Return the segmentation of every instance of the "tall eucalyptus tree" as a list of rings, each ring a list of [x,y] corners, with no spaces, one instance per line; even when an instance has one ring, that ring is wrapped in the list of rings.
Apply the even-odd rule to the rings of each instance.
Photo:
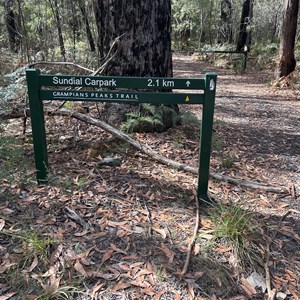
[[[236,50],[239,51],[243,51],[245,47],[249,48],[251,44],[251,32],[249,29],[249,27],[251,23],[253,15],[253,6],[254,0],[243,0],[242,10],[241,17],[239,35]]]
[[[295,70],[296,62],[294,53],[295,47],[295,42],[297,27],[297,20],[299,8],[299,0],[284,0],[283,9],[283,17],[281,34],[280,38],[279,61],[278,67],[276,73],[277,77],[287,76],[288,75]]]
[[[14,0],[6,0],[2,3],[4,4],[5,14],[5,22],[8,35],[9,45],[11,50],[15,52],[17,52],[20,44],[20,37],[17,26],[18,23],[17,16],[14,9]]]
[[[172,76],[171,36],[171,4],[170,0],[145,0],[141,1],[129,0],[95,0],[95,14],[99,38],[98,43],[99,51],[101,57],[105,56],[108,52],[114,40],[119,37],[121,47],[117,57],[109,66],[107,70],[106,75],[168,77]],[[168,113],[163,118],[164,128],[159,131],[172,126],[172,121]],[[116,115],[115,111],[112,114]],[[114,121],[108,120],[112,123]]]

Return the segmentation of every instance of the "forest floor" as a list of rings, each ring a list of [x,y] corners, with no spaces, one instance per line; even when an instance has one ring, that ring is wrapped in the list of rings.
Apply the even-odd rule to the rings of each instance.
[[[209,182],[209,194],[217,202],[200,205],[200,224],[186,274],[182,273],[196,221],[196,206],[194,193],[197,182],[196,176],[172,169],[154,161],[130,146],[98,128],[68,117],[46,116],[49,159],[49,185],[36,186],[31,132],[29,123],[23,135],[24,123],[21,118],[0,123],[0,226],[0,299],[130,299],[178,300],[195,299],[266,299],[272,288],[276,295],[272,299],[299,299],[300,295],[300,93],[299,78],[280,83],[280,88],[271,86],[272,72],[268,70],[260,71],[250,64],[245,74],[239,76],[233,70],[199,61],[195,56],[174,55],[174,77],[198,77],[206,71],[216,71],[218,76],[211,171],[237,178],[286,188],[288,192],[283,194],[272,193],[213,180]],[[182,125],[174,127],[163,133],[135,133],[130,136],[168,158],[197,167],[200,125],[191,114],[201,117],[201,105],[180,107],[185,112]],[[99,164],[104,157],[118,156],[122,165],[104,167]],[[24,95],[12,104],[19,106],[26,100]],[[91,106],[91,114],[97,117],[97,109]]]

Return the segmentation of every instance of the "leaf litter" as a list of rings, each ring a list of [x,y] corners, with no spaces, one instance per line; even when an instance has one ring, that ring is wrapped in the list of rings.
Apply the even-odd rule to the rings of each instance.
[[[24,173],[16,171],[13,182],[8,182],[6,178],[1,178],[0,214],[0,299],[21,299],[24,295],[33,298],[63,286],[75,286],[84,292],[85,296],[74,293],[73,299],[212,299],[264,299],[265,291],[248,281],[249,276],[255,272],[259,278],[265,278],[264,269],[258,265],[248,265],[241,267],[235,256],[235,249],[221,240],[214,240],[213,225],[204,207],[200,207],[201,223],[188,272],[184,277],[178,276],[185,262],[186,251],[195,223],[195,206],[192,194],[197,182],[194,176],[173,170],[154,162],[127,146],[120,148],[118,142],[107,133],[73,120],[67,122],[61,117],[46,117],[51,161],[49,185],[35,186],[32,169],[25,170],[26,178],[22,177]],[[269,266],[272,286],[290,299],[298,299],[300,290],[299,235],[300,229],[299,216],[295,212],[283,221],[281,228],[275,228],[283,214],[289,209],[299,210],[299,156],[297,123],[288,122],[296,119],[299,103],[290,92],[285,90],[272,92],[264,76],[259,81],[250,69],[245,76],[234,76],[227,70],[219,69],[219,93],[216,104],[216,120],[215,129],[217,139],[214,146],[211,166],[213,170],[239,178],[253,179],[268,183],[289,185],[293,194],[281,196],[243,188],[222,182],[210,181],[210,195],[224,203],[241,203],[245,210],[254,211],[257,220],[263,220],[261,230],[267,242],[275,230],[279,230],[270,247]],[[135,134],[136,139],[158,150],[164,156],[193,165],[197,165],[199,127],[184,125],[160,134]],[[33,231],[41,233],[40,240],[46,236],[52,239],[47,263],[42,264],[40,256],[24,257],[22,234]],[[181,76],[197,76],[202,64],[187,57],[179,56],[174,59],[175,66],[183,72]],[[123,162],[119,165],[99,168],[99,159],[117,154]],[[23,159],[33,165],[32,147],[28,135],[22,145],[25,150]],[[91,156],[86,140],[109,146],[99,148],[96,157]],[[21,136],[22,123],[14,120],[14,130],[6,130],[4,134]],[[232,167],[227,168],[222,165],[223,157],[233,157]],[[201,109],[197,108],[185,108],[198,115]],[[231,84],[226,87],[221,80],[230,80]],[[256,80],[251,88],[246,83],[250,80]],[[242,84],[248,87],[242,91],[238,86]]]

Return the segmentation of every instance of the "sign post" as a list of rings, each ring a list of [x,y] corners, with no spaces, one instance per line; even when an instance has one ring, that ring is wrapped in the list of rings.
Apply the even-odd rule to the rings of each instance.
[[[106,77],[59,75],[55,76],[41,74],[39,69],[26,69],[26,71],[32,130],[34,148],[37,182],[42,184],[47,182],[48,159],[47,154],[47,147],[43,106],[43,100],[62,101],[81,101],[100,102],[123,103],[133,103],[138,104],[142,103],[159,104],[203,104],[200,146],[198,184],[198,197],[204,200],[208,200],[207,196],[212,133],[214,109],[217,75],[214,73],[207,73],[203,78],[190,78],[186,79],[180,78],[144,77]],[[168,92],[171,90],[180,90],[180,93]],[[65,90],[63,87],[69,87]]]

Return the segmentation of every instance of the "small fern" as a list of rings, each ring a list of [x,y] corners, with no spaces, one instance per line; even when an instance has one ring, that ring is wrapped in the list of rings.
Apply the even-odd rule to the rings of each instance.
[[[147,132],[156,131],[158,126],[163,127],[164,125],[164,119],[166,115],[171,115],[171,123],[175,125],[178,120],[177,112],[173,109],[169,107],[162,105],[157,106],[153,105],[146,103],[148,104],[141,104],[138,111],[133,111],[126,114],[127,118],[125,122],[121,124],[120,129],[125,132],[143,132],[143,131]]]

